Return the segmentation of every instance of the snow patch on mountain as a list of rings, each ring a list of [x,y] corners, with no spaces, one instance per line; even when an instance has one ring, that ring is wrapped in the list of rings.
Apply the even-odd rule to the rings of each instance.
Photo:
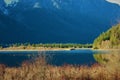
[[[105,0],[111,3],[114,3],[119,5],[120,7],[120,0]]]
[[[53,2],[53,6],[57,8],[58,9],[60,9],[60,7],[57,1],[58,0],[50,0]],[[61,1],[62,0],[60,0],[60,1]]]
[[[18,2],[20,1],[18,0],[4,0],[4,1],[6,4],[6,6],[9,6]]]
[[[36,2],[33,7],[34,8],[41,8],[41,7],[39,2]]]

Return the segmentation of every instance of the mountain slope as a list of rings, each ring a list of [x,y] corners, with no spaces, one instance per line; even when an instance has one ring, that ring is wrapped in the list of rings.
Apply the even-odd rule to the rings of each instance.
[[[0,43],[7,43],[5,44],[9,43],[20,42],[24,42],[22,40],[23,38],[26,42],[28,40],[24,38],[26,37],[24,36],[28,36],[29,38],[27,31],[26,33],[25,27],[26,26],[22,25],[15,20],[10,18],[11,17],[9,17],[5,15],[0,13]]]
[[[65,42],[70,43],[92,43],[95,37],[97,37],[101,32],[106,31],[109,27],[109,26],[117,23],[118,20],[119,22],[120,16],[120,6],[119,6],[115,4],[108,3],[107,1],[103,0],[94,0],[90,1],[86,0],[43,0],[27,0],[29,1],[23,0],[14,0],[19,2],[13,2],[9,4],[7,3],[5,6],[5,2],[0,2],[0,3],[4,3],[3,4],[0,9],[1,9],[3,13],[13,20],[20,24],[20,28],[19,25],[10,25],[19,30],[22,28],[26,28],[23,30],[28,33],[22,33],[26,36],[20,36],[20,38],[21,38],[19,42],[23,42],[27,40],[32,43],[39,43],[37,42],[46,43],[50,43],[57,42],[61,43]],[[5,39],[6,41],[10,39],[7,37],[12,35],[11,34],[7,34],[6,37],[1,36],[1,38]],[[12,40],[17,39],[16,35]],[[9,25],[5,25],[9,28],[10,28]],[[0,42],[6,43],[5,42],[1,40]],[[8,20],[4,20],[5,23]],[[0,30],[2,31],[2,29],[0,26]],[[11,31],[15,29],[10,29]],[[20,32],[16,33],[19,34],[19,33]]]

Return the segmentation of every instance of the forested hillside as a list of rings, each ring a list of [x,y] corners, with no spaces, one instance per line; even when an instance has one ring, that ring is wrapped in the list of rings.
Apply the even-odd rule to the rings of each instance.
[[[107,31],[102,33],[99,37],[95,39],[93,46],[94,49],[99,49],[97,48],[104,49],[109,49],[113,48],[116,49],[120,48],[120,24],[119,24],[115,26],[114,26],[110,29]]]

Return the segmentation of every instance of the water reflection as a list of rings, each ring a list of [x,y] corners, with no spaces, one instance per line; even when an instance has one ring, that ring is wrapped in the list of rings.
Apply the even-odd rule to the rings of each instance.
[[[30,60],[37,57],[38,56],[42,54],[45,54],[47,63],[53,65],[55,65],[60,66],[65,64],[80,65],[90,65],[96,63],[96,58],[95,60],[93,54],[98,53],[103,53],[105,52],[95,50],[87,49],[79,49],[81,50],[63,51],[41,51],[43,52],[34,51],[18,52],[19,51],[13,52],[0,52],[0,64],[4,64],[11,67],[14,66],[19,66],[21,65],[23,61]]]
[[[106,65],[110,64],[114,64],[119,63],[120,65],[120,51],[110,51],[108,52],[106,53],[108,54],[99,53],[99,52],[96,54],[94,54],[94,59],[99,63]]]

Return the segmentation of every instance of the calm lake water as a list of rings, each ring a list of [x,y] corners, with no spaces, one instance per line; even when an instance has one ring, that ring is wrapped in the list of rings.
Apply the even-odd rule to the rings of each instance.
[[[0,64],[4,64],[10,67],[16,67],[21,65],[22,63],[23,62],[27,60],[31,60],[33,59],[42,53],[46,55],[48,57],[46,57],[48,65],[49,64],[59,66],[66,64],[79,65],[91,65],[95,63],[96,63],[95,58],[94,60],[93,54],[100,53],[105,53],[104,51],[100,51],[88,49],[78,49],[80,50],[62,51],[21,51],[23,52],[19,51],[3,51],[5,52],[1,51],[0,54]]]

